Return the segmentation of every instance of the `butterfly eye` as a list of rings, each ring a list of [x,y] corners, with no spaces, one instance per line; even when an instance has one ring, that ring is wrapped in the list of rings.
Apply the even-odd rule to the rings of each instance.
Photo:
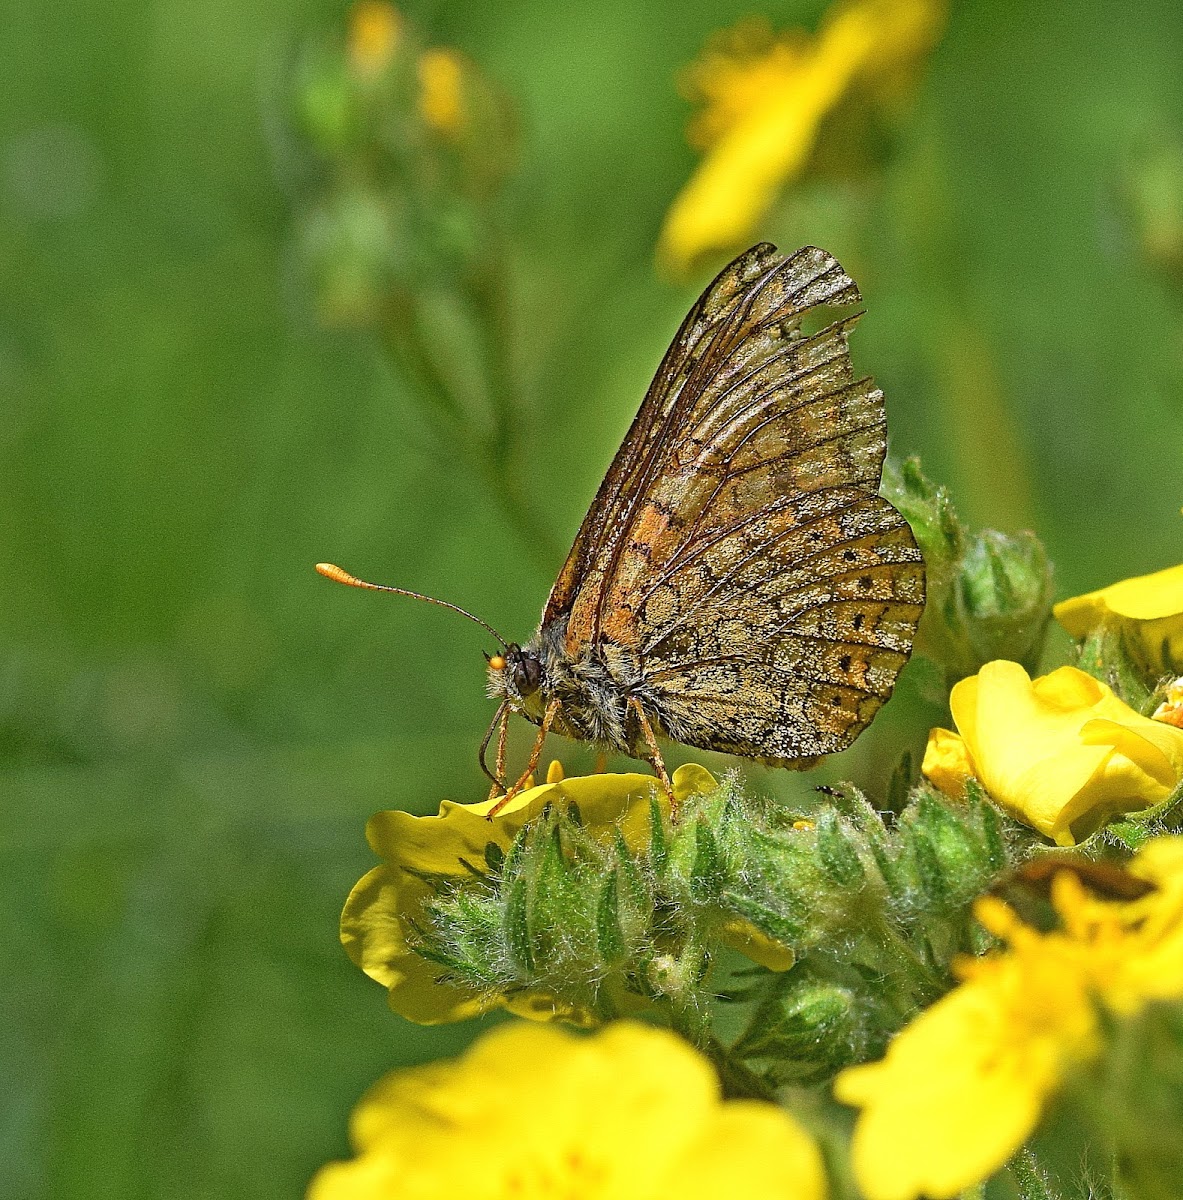
[[[514,663],[514,683],[519,693],[523,696],[531,695],[539,690],[541,682],[541,665],[538,659],[532,656],[524,655]]]
[[[504,669],[506,665],[506,660],[504,656],[498,654],[488,657],[488,663],[490,668],[496,671],[500,671]]]

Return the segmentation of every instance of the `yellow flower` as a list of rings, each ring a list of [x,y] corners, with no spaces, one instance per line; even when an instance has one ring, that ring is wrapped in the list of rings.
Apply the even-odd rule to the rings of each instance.
[[[350,10],[347,45],[350,62],[357,73],[364,76],[377,75],[387,67],[393,58],[402,34],[403,19],[394,6],[384,0],[358,0]]]
[[[420,114],[427,125],[444,136],[455,138],[463,132],[466,121],[463,99],[464,61],[458,52],[445,48],[434,48],[423,52],[418,63],[419,96],[418,105]]]
[[[459,1059],[392,1073],[373,1087],[355,1110],[350,1127],[357,1158],[323,1167],[311,1184],[307,1200],[435,1200],[439,1198],[544,1200],[561,1196],[592,1200],[711,1200],[722,1195],[759,1196],[775,1200],[825,1200],[826,1184],[820,1156],[810,1137],[780,1108],[757,1101],[721,1101],[715,1073],[703,1057],[669,1032],[623,1021],[585,1039],[553,1029],[515,1023],[486,1034]]]
[[[1033,1132],[1048,1101],[1073,1066],[1096,1055],[1104,1047],[1098,1000],[1118,1015],[1131,1014],[1151,1000],[1183,998],[1183,838],[1166,838],[1148,843],[1129,870],[1157,886],[1137,901],[1102,900],[1088,895],[1075,875],[1062,871],[1053,882],[1052,900],[1064,923],[1061,931],[1045,934],[1024,925],[1007,906],[993,896],[980,899],[974,911],[984,926],[1010,944],[1006,951],[958,964],[965,982],[920,1015],[894,1039],[883,1061],[846,1069],[834,1083],[838,1099],[861,1108],[851,1150],[856,1177],[867,1200],[911,1200],[922,1195],[942,1200],[978,1183],[1000,1168]]]
[[[688,94],[704,106],[690,127],[690,141],[707,152],[700,166],[669,209],[659,241],[658,256],[672,271],[686,270],[700,255],[745,245],[779,189],[805,169],[823,119],[857,83],[881,84],[919,61],[938,40],[945,20],[945,0],[847,0],[832,6],[814,39],[797,30],[776,37],[766,23],[748,20],[717,38],[685,75]]]
[[[548,993],[487,994],[438,980],[442,969],[414,951],[415,929],[428,923],[424,905],[436,895],[436,880],[466,880],[485,863],[488,844],[507,850],[517,833],[548,804],[577,803],[586,829],[609,842],[618,828],[631,849],[645,845],[649,836],[650,801],[657,784],[651,775],[606,773],[563,780],[559,771],[545,784],[523,791],[492,820],[486,817],[494,801],[464,805],[444,800],[436,817],[420,817],[396,810],[377,813],[366,827],[370,846],[387,861],[364,876],[350,893],[341,918],[341,939],[351,958],[367,974],[388,989],[390,1006],[405,1018],[425,1024],[459,1021],[503,1005],[519,1015],[540,1020],[559,1018],[586,1025],[592,1020],[589,1013],[564,1006]],[[771,969],[782,970],[792,965],[792,953],[741,921],[721,931],[731,946]],[[678,800],[714,791],[718,785],[706,769],[689,763],[673,773],[673,789]],[[658,805],[668,813],[668,801],[659,793]]]
[[[1141,716],[1118,699],[1107,686],[1074,667],[1064,667],[1033,681],[1019,664],[998,659],[953,687],[949,703],[960,735],[941,729],[932,731],[921,770],[946,793],[958,796],[968,775],[975,775],[999,806],[1061,845],[1072,845],[1117,813],[1146,808],[1168,797],[1183,777],[1183,731]]]
[[[1148,670],[1160,673],[1183,670],[1183,564],[1148,575],[1127,579],[1102,589],[1066,600],[1056,605],[1053,610],[1056,619],[1073,637],[1082,638],[1107,621],[1120,628],[1126,636],[1126,643]]]

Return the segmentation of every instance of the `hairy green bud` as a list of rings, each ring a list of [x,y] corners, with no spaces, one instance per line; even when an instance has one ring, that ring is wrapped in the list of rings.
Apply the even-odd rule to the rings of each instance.
[[[817,849],[822,869],[832,882],[843,888],[854,888],[865,880],[865,872],[857,851],[841,820],[832,809],[827,809],[820,816],[817,823]]]
[[[926,561],[928,599],[916,646],[944,668],[949,684],[976,672],[984,663],[999,658],[1014,659],[1033,671],[1042,646],[1050,616],[1053,596],[1052,566],[1042,545],[1032,532],[1007,535],[991,529],[971,535],[959,520],[945,489],[929,482],[914,458],[897,467],[885,470],[883,491],[909,522]]]

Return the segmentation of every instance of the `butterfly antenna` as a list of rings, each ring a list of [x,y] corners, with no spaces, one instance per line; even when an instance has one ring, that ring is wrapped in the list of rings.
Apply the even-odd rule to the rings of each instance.
[[[451,603],[406,589],[385,585],[380,585],[359,579],[335,564],[327,563],[317,563],[315,568],[318,573],[329,579],[342,584],[360,589],[381,591],[404,596],[434,604],[455,611],[481,626],[491,634],[501,645],[507,651],[510,645],[499,633],[488,624],[473,614]]]

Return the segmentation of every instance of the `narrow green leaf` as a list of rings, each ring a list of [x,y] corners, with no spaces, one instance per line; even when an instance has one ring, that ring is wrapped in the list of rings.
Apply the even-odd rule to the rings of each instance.
[[[600,894],[596,915],[596,925],[597,943],[600,954],[606,964],[613,964],[623,958],[625,953],[625,940],[620,921],[617,874],[613,872],[606,879]]]

